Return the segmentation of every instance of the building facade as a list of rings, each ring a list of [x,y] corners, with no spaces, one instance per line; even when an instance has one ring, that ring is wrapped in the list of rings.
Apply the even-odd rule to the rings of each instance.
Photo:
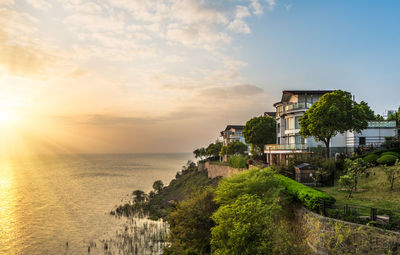
[[[223,145],[226,146],[230,143],[235,141],[239,141],[243,143],[245,143],[245,140],[243,134],[243,130],[244,126],[242,125],[228,125],[224,130],[220,132],[222,139]]]
[[[304,138],[299,134],[300,130],[299,120],[307,110],[325,94],[333,91],[331,90],[283,90],[281,101],[274,104],[276,111],[277,131],[276,144],[266,145],[265,150],[268,163],[277,165],[286,164],[288,159],[292,155],[302,153],[307,154],[311,153],[320,146],[325,147],[322,142],[316,142],[313,137]],[[361,146],[370,146],[379,147],[385,141],[385,137],[396,136],[397,132],[395,120],[391,122],[385,121],[374,121],[368,123],[368,128],[359,133],[353,132],[347,132],[337,135],[331,139],[330,146],[331,157],[337,153],[351,153]]]

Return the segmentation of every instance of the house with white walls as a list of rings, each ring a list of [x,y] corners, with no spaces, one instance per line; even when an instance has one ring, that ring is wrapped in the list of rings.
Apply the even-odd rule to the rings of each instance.
[[[324,94],[332,92],[334,90],[286,90],[282,92],[282,100],[274,104],[276,111],[277,131],[276,144],[272,144],[266,145],[264,150],[269,164],[286,164],[289,157],[294,154],[305,153],[310,153],[319,146],[326,147],[322,142],[316,142],[313,137],[304,138],[299,134],[300,130],[299,119],[309,109],[313,103],[317,102]],[[396,121],[372,121],[368,123],[368,128],[359,133],[353,132],[347,132],[337,135],[331,139],[330,147],[331,155],[338,153],[351,153],[361,146],[369,146],[380,147],[386,137],[397,136]]]

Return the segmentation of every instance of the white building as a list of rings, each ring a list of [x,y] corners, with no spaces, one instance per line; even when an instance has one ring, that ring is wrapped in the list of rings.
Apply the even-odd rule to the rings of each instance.
[[[310,153],[319,146],[326,147],[322,142],[316,142],[313,137],[303,138],[299,133],[300,129],[299,120],[306,110],[310,108],[312,104],[319,100],[324,94],[332,92],[331,90],[294,90],[290,91],[284,90],[281,101],[273,105],[276,109],[277,133],[277,140],[275,144],[265,146],[265,152],[267,156],[267,162],[271,164],[285,164],[290,155],[301,153]],[[385,137],[393,136],[397,135],[396,123],[384,121],[380,122],[375,121],[368,123],[368,128],[359,134],[355,132],[347,132],[337,135],[331,139],[330,146],[331,155],[340,152],[351,153],[360,146],[370,146],[379,147],[385,141]]]
[[[245,140],[242,132],[244,127],[243,125],[228,125],[224,130],[220,132],[222,137],[224,147],[225,146],[226,146],[230,143],[235,141],[239,141],[243,143],[245,143]]]

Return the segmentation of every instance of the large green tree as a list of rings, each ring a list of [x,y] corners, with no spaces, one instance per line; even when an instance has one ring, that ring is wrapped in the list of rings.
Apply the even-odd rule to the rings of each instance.
[[[360,105],[353,101],[350,93],[341,90],[337,90],[324,95],[306,111],[300,119],[300,134],[304,137],[314,137],[318,141],[322,141],[326,147],[326,157],[329,157],[330,151],[330,142],[332,138],[339,133],[343,133],[347,131],[355,131],[359,133],[368,126],[367,119],[365,112]]]
[[[271,117],[259,116],[261,117],[255,117],[249,120],[246,124],[243,130],[243,134],[245,139],[245,142],[252,145],[253,149],[253,153],[258,150],[263,156],[264,152],[264,145],[274,143],[276,142],[276,120]]]
[[[222,143],[218,142],[214,143],[209,144],[209,145],[206,149],[206,154],[211,157],[218,157],[220,153],[222,147]]]
[[[235,141],[228,144],[227,149],[227,155],[244,155],[247,150],[248,150],[248,146],[245,144],[239,141]]]
[[[203,148],[199,148],[193,151],[193,153],[195,157],[196,158],[200,158],[201,161],[204,157],[206,157],[207,156],[206,149],[202,147]]]
[[[179,202],[175,208],[168,215],[167,220],[170,226],[170,232],[169,230],[168,240],[171,244],[170,246],[164,249],[164,254],[210,254],[210,246],[211,228],[215,225],[213,220],[211,218],[212,213],[216,211],[218,207],[213,200],[214,196],[212,192],[208,190],[198,190],[193,193],[189,199]]]
[[[363,101],[362,100],[359,104],[360,107],[364,112],[366,116],[366,119],[369,121],[377,120],[378,116],[376,116],[374,112],[370,107],[367,102]]]

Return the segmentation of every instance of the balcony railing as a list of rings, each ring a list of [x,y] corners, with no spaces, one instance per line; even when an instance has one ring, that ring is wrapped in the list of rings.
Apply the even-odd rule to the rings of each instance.
[[[265,151],[274,150],[274,151],[279,150],[307,150],[307,144],[273,144],[269,145],[265,145]]]
[[[277,114],[278,116],[284,113],[296,110],[304,109],[304,110],[308,109],[313,105],[310,103],[293,103],[295,104],[290,104],[283,107],[278,107],[277,110]]]

